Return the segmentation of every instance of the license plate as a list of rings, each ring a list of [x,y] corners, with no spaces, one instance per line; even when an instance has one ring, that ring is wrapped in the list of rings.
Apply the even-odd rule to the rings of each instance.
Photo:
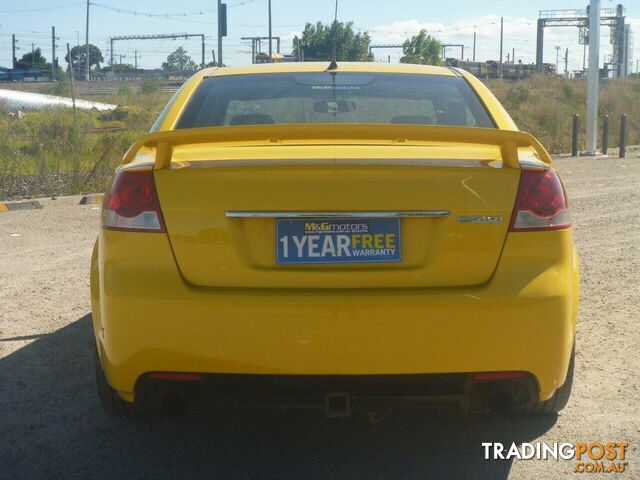
[[[276,264],[358,263],[401,262],[400,219],[373,219],[369,218],[353,219],[276,219]]]

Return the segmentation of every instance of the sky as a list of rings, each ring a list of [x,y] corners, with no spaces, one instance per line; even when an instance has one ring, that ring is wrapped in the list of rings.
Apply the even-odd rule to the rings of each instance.
[[[338,20],[353,21],[356,30],[369,32],[373,44],[399,44],[423,28],[444,43],[465,44],[465,58],[471,58],[474,30],[477,34],[476,60],[497,60],[499,55],[500,16],[504,17],[504,60],[515,53],[515,59],[528,63],[535,62],[536,22],[540,10],[559,9],[584,9],[589,0],[452,0],[446,1],[420,0],[338,0]],[[212,61],[212,49],[217,49],[216,0],[128,0],[90,0],[90,42],[102,50],[104,58],[108,58],[110,36],[185,33],[205,34],[206,62]],[[51,27],[56,26],[57,55],[62,65],[66,44],[85,43],[86,0],[0,0],[0,66],[9,66],[11,62],[11,35],[15,34],[18,41],[18,59],[33,47],[40,48],[47,59],[51,58]],[[228,7],[228,35],[223,42],[223,59],[226,65],[251,64],[251,44],[240,39],[244,36],[267,36],[268,0],[226,0]],[[301,32],[306,22],[332,22],[336,0],[272,0],[273,35],[282,37],[282,53],[291,53],[293,37]],[[198,64],[201,58],[200,38],[189,39],[116,42],[114,48],[115,61],[133,64],[136,51],[140,68],[158,68],[169,53],[182,45]],[[561,52],[561,70],[565,70],[563,60],[565,49],[569,48],[569,70],[581,69],[583,62],[583,46],[578,44],[578,29],[574,27],[545,29],[544,62],[555,63],[557,51]],[[620,2],[625,6],[627,18],[637,39],[634,43],[632,71],[635,71],[635,59],[640,58],[640,0],[628,0]],[[375,49],[376,61],[399,61],[401,49]],[[601,62],[610,54],[609,27],[602,27]],[[601,0],[602,9],[614,9],[619,1]],[[447,51],[447,56],[459,56],[459,48]]]

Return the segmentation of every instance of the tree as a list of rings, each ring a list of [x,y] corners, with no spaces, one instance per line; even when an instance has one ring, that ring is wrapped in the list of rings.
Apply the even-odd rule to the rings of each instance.
[[[86,45],[82,45],[78,46],[74,46],[70,51],[73,69],[77,71],[83,71],[86,67]],[[100,63],[105,61],[99,48],[89,43],[89,60],[90,68],[93,66],[100,70]],[[69,63],[69,53],[65,57],[65,61]]]
[[[23,55],[21,59],[16,62],[16,69],[29,69],[33,68],[43,70],[51,70],[51,64],[47,62],[43,56],[40,48],[36,48],[33,52],[29,52]]]
[[[183,47],[178,47],[175,51],[168,55],[167,61],[162,63],[162,69],[172,71],[193,71],[197,70],[197,65],[186,52]]]
[[[415,36],[405,41],[403,45],[403,56],[400,60],[401,63],[408,63],[434,65],[440,65],[443,63],[440,58],[442,47],[441,42],[431,36],[423,29]]]
[[[301,37],[294,37],[294,55],[305,60],[317,61],[330,60],[335,38],[336,56],[337,61],[373,61],[373,55],[369,53],[369,47],[371,40],[367,32],[353,32],[353,22],[344,23],[335,21],[330,25],[324,25],[319,21],[315,26],[307,22]]]

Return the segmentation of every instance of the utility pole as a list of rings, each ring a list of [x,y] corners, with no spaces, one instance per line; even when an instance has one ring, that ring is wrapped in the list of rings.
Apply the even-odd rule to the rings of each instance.
[[[51,80],[55,82],[55,73],[57,64],[56,59],[56,45],[55,26],[52,26],[52,53],[51,68],[52,76]]]
[[[556,46],[555,48],[556,52],[556,72],[559,72],[559,53],[561,48],[560,46]]]
[[[31,42],[32,50],[32,69],[36,68],[35,67],[35,57],[34,59],[35,53],[35,49],[34,42]]]
[[[206,54],[205,39],[205,35],[203,34],[201,38],[202,42],[201,43],[201,59],[202,63],[201,68],[205,68],[206,60]]]
[[[218,64],[221,68],[223,66],[222,37],[222,21],[223,23],[222,14],[222,5],[221,0],[218,0],[217,4],[218,4],[218,34]]]
[[[272,17],[271,0],[268,0],[268,29],[269,43],[268,47],[269,57],[269,63],[273,62],[272,51]]]
[[[512,48],[512,51],[511,62],[515,64],[515,48]]]
[[[17,51],[16,42],[15,34],[12,34],[12,69],[15,69],[16,67],[16,49]]]
[[[86,56],[85,67],[85,80],[88,81],[90,80],[90,59],[89,36],[89,16],[90,2],[91,1],[87,0],[86,11],[86,48],[85,52]]]
[[[589,61],[587,79],[587,107],[586,130],[586,155],[595,155],[597,146],[598,95],[599,85],[599,58],[600,36],[600,0],[590,0],[589,23]]]
[[[69,43],[67,43],[67,55],[69,68],[70,78],[70,90],[72,101],[73,112],[74,124],[74,129],[76,124],[76,112],[75,93],[74,78],[73,74],[72,59],[70,54],[70,50]],[[75,135],[75,130],[74,133]]]
[[[473,39],[473,52],[472,61],[475,62],[476,60],[476,33],[474,30]]]
[[[568,63],[569,51],[568,46],[565,51],[565,67],[564,71],[566,79],[567,78],[569,78],[568,69]]]
[[[501,17],[500,24],[500,48],[499,69],[499,77],[501,81],[503,78],[503,25],[503,17]]]
[[[297,61],[302,62],[304,61],[304,54],[301,42],[301,38],[297,37],[296,36],[297,40],[296,45],[297,43],[297,49],[296,51],[297,53],[296,58],[297,56]]]
[[[138,54],[137,50],[134,50],[134,66],[137,70],[138,66]]]

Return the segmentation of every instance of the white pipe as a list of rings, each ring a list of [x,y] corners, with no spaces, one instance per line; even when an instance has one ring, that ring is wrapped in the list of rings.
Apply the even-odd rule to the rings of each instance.
[[[73,103],[71,98],[28,92],[0,89],[0,110],[13,111],[38,111],[47,109],[64,108],[72,108]],[[94,110],[104,111],[116,109],[117,105],[103,103],[76,99],[76,108],[87,110]]]

